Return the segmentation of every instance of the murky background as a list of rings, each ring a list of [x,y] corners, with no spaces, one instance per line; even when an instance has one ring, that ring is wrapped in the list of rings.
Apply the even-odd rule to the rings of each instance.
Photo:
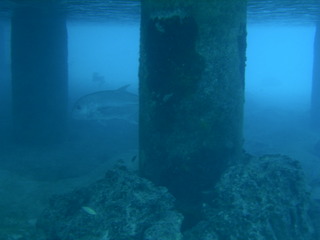
[[[313,57],[313,43],[315,31],[315,22],[318,18],[320,4],[316,1],[252,1],[248,2],[248,38],[246,78],[246,95],[244,133],[245,138],[244,147],[251,154],[277,153],[286,154],[300,161],[304,169],[314,199],[320,200],[320,145],[316,145],[320,139],[320,132],[310,127],[309,115]],[[43,1],[13,1],[1,0],[0,5],[0,171],[0,234],[16,234],[20,231],[28,231],[35,225],[35,219],[52,194],[64,192],[93,181],[103,176],[104,172],[114,164],[123,162],[136,170],[137,164],[135,160],[138,144],[138,126],[124,121],[110,121],[106,124],[98,121],[77,121],[70,117],[68,137],[65,142],[52,146],[17,146],[11,140],[10,130],[11,126],[10,42],[10,18],[12,10],[17,6],[26,5],[40,6]],[[70,113],[75,102],[83,95],[104,90],[113,90],[129,84],[128,92],[138,94],[139,28],[140,1],[79,1],[61,1],[59,6],[68,16],[69,108]]]

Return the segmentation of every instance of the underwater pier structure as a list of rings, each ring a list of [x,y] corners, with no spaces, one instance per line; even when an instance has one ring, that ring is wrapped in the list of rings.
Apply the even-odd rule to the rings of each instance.
[[[320,127],[320,23],[319,21],[316,25],[316,29],[314,41],[314,47],[313,70],[312,83],[311,102],[311,120],[312,126],[319,129]]]
[[[227,167],[242,159],[242,128],[244,93],[245,53],[246,49],[246,0],[210,0],[212,1],[182,0],[161,1],[155,0],[143,0],[141,11],[141,34],[140,67],[139,71],[140,85],[140,170],[142,175],[157,184],[167,187],[170,191],[185,208],[199,205],[205,201],[206,193],[211,190]]]
[[[5,60],[5,50],[6,52],[5,46],[5,42],[4,25],[1,21],[0,23],[0,53],[1,51],[0,60],[0,72],[1,74],[0,79],[2,82],[3,74],[4,74],[6,61]]]
[[[14,10],[11,22],[11,44],[12,78],[12,103],[13,125],[13,133],[15,141],[22,143],[46,143],[57,142],[61,140],[66,132],[67,116],[67,92],[68,82],[67,47],[67,32],[65,16],[53,7],[45,4],[35,7],[22,7]]]

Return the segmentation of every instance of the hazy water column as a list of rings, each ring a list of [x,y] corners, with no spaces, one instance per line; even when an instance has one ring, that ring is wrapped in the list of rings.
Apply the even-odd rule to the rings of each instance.
[[[312,123],[314,127],[320,128],[320,23],[319,21],[316,25],[316,31],[314,41],[314,48],[313,75],[312,88],[311,109],[311,117]]]
[[[63,136],[66,130],[67,104],[67,33],[65,16],[61,14],[53,8],[46,5],[30,8],[21,8],[14,11],[12,19],[11,42],[12,66],[12,89],[14,132],[15,138],[18,142],[42,143],[55,142],[60,140]]]
[[[167,186],[174,195],[181,201],[197,203],[203,201],[208,190],[212,190],[214,185],[227,166],[241,159],[242,139],[242,127],[244,92],[244,78],[246,39],[246,1],[238,0],[212,0],[208,1],[190,0],[173,0],[169,1],[143,0],[142,5],[140,67],[140,168],[142,175],[161,185]]]

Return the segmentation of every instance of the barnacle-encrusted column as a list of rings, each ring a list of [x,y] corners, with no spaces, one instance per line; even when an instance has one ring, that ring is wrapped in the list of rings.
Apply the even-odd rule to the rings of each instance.
[[[314,47],[313,76],[312,87],[311,106],[311,117],[312,125],[317,128],[320,128],[320,23],[319,21],[316,25],[316,31],[314,39]]]
[[[139,76],[140,80],[140,165],[141,174],[157,184],[166,186],[181,201],[193,202],[197,203],[204,201],[207,195],[223,172],[228,166],[241,159],[242,145],[242,126],[244,94],[244,81],[246,38],[246,0],[241,0],[142,0],[140,66]]]
[[[44,1],[43,5],[21,8],[15,10],[12,17],[11,41],[12,67],[12,82],[13,126],[15,140],[24,143],[47,143],[60,141],[63,137],[66,131],[67,109],[67,37],[66,20],[64,14],[60,13],[54,6],[48,6]]]

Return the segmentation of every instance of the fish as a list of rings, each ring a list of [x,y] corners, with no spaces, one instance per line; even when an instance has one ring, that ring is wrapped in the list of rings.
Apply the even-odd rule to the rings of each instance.
[[[105,78],[104,76],[99,74],[100,73],[94,72],[92,75],[92,81],[93,83],[97,83],[99,87],[102,87],[105,83]]]
[[[134,124],[138,124],[138,114],[139,102],[138,95],[127,91],[128,86],[130,85],[126,85],[114,90],[99,91],[84,96],[79,98],[75,103],[72,110],[72,118],[79,120],[95,120],[99,121],[118,120],[123,120]]]
[[[87,206],[82,206],[82,208],[81,206],[82,210],[91,215],[97,215],[97,212],[93,209]]]

